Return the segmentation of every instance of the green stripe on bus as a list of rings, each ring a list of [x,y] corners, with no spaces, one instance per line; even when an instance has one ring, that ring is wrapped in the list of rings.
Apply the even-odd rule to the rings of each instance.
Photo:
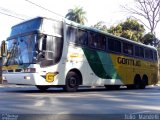
[[[120,79],[120,78],[114,67],[113,62],[112,64],[112,60],[110,56],[110,55],[105,52],[92,50],[91,49],[83,48],[84,53],[86,57],[91,68],[96,75],[101,78],[106,79]]]

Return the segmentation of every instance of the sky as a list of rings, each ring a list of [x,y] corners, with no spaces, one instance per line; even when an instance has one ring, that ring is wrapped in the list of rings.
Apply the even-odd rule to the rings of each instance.
[[[0,41],[5,39],[10,36],[10,31],[12,26],[23,21],[23,20],[12,17],[3,14],[1,13],[9,14],[11,13],[18,14],[18,16],[24,19],[28,19],[33,18],[39,16],[43,16],[51,18],[55,18],[55,13],[59,14],[64,17],[68,11],[68,10],[73,8],[77,6],[83,7],[84,11],[86,11],[86,16],[88,20],[87,25],[90,26],[95,24],[100,21],[104,21],[107,26],[108,27],[112,25],[115,25],[126,20],[126,19],[131,15],[123,11],[121,6],[128,6],[133,7],[134,3],[133,0],[29,0],[49,10],[53,11],[53,13],[49,12],[30,3],[25,0],[1,0],[0,3]],[[159,25],[156,30],[156,34],[160,39],[160,36],[158,32],[158,29],[160,29],[160,25]]]

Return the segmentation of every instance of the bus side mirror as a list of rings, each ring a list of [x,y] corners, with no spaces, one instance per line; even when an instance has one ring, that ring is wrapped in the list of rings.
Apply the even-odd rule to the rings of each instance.
[[[39,40],[38,49],[41,51],[46,50],[46,47],[47,35],[45,35]]]
[[[6,42],[4,41],[2,41],[1,46],[1,57],[6,57],[7,55],[7,49]]]
[[[42,50],[43,39],[40,39],[38,45],[38,47],[39,51],[43,51]]]

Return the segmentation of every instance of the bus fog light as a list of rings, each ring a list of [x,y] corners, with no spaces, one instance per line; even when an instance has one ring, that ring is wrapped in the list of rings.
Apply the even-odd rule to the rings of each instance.
[[[24,79],[29,80],[30,80],[30,76],[24,76]]]
[[[6,76],[5,78],[3,75],[2,80],[6,80]]]

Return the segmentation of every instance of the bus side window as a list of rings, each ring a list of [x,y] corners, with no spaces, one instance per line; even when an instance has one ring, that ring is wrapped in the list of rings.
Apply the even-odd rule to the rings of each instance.
[[[89,32],[91,33],[88,34],[88,39],[89,47],[94,48],[95,48],[95,45],[94,43],[95,39],[94,41],[95,37],[94,33]]]
[[[135,46],[135,56],[139,57],[144,58],[144,49],[143,48],[139,46]]]
[[[150,59],[153,60],[153,51],[147,48],[145,50],[145,57],[146,59]]]
[[[149,50],[147,49],[145,49],[145,58],[148,59],[149,59]]]
[[[96,34],[97,46],[98,49],[105,50],[106,48],[106,41],[104,36],[100,34]]]
[[[130,55],[133,55],[133,45],[128,43],[123,43],[123,53]]]
[[[139,52],[140,50],[140,57],[144,58],[144,48],[140,47]]]
[[[140,56],[140,48],[137,46],[135,46],[135,56],[141,57]]]
[[[108,49],[113,52],[121,53],[121,42],[118,40],[112,38],[108,38]]]
[[[150,50],[150,59],[153,60],[153,52],[154,51]]]
[[[87,45],[88,44],[87,33],[86,31],[82,30],[79,29],[78,32],[77,37],[77,39],[76,43],[82,45]]]
[[[70,43],[71,42],[75,43],[76,39],[76,28],[69,26],[67,26],[67,39]]]
[[[114,40],[109,38],[108,41],[108,48],[110,51],[114,51]]]
[[[154,51],[154,60],[157,61],[157,52]]]
[[[121,42],[117,40],[115,40],[114,45],[114,47],[115,51],[121,53]]]

